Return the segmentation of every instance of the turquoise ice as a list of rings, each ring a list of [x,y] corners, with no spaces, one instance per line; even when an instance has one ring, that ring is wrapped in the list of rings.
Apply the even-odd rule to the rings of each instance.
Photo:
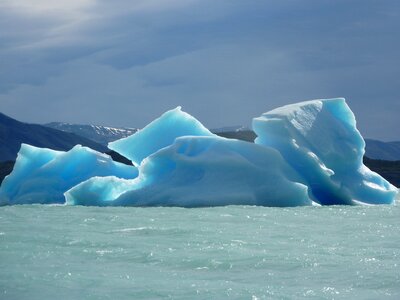
[[[216,137],[186,137],[178,137],[173,144],[158,151],[144,160],[139,169],[139,176],[132,181],[120,180],[114,177],[93,178],[76,186],[66,193],[67,204],[85,205],[144,206],[175,206],[190,207],[234,205],[293,206],[308,205],[312,204],[309,198],[306,185],[300,183],[301,178],[284,160],[276,150],[247,142]]]
[[[130,136],[107,144],[109,148],[119,153],[132,161],[136,165],[140,165],[141,161],[150,155],[167,146],[171,145],[177,137],[184,136],[212,136],[214,135],[196,119],[192,116],[185,112],[181,111],[181,106],[174,109],[169,111],[168,111],[141,130]]]
[[[130,137],[110,143],[109,147],[132,161],[137,167],[121,165],[112,161],[109,156],[78,146],[66,153],[23,145],[13,171],[4,181],[0,189],[0,204],[35,203],[65,203],[71,205],[114,206],[177,206],[188,207],[236,205],[289,206],[347,204],[393,204],[398,192],[397,188],[362,164],[365,142],[356,127],[354,115],[343,98],[302,102],[282,107],[268,112],[253,120],[253,128],[258,137],[254,143],[222,138],[213,134],[193,117],[177,108],[167,112]]]
[[[137,169],[133,166],[124,165],[113,161],[109,156],[79,145],[67,152],[51,150],[22,144],[13,170],[11,174],[5,178],[0,188],[0,204],[28,204],[37,203],[46,204],[57,203],[61,204],[65,203],[64,192],[77,184],[94,176],[107,176],[114,175],[123,178],[135,178],[138,174]]]
[[[355,117],[343,98],[308,101],[281,107],[266,113],[260,117],[253,120],[253,128],[258,136],[255,143],[271,147],[279,151],[287,162],[301,174],[309,188],[311,199],[323,205],[364,203],[367,204],[388,204],[393,203],[398,190],[378,174],[368,169],[363,163],[365,143],[360,133],[357,129]]]
[[[166,129],[163,118],[167,116],[175,120],[180,119],[182,114],[181,110],[171,110],[145,128],[141,134],[147,138],[140,143],[144,149],[150,148],[157,144],[160,149],[145,159],[139,167],[139,177],[132,181],[122,180],[114,177],[94,178],[80,184],[66,193],[67,204],[83,205],[152,206],[159,205],[191,207],[236,204],[274,206],[292,206],[318,204],[324,205],[337,204],[388,204],[393,203],[398,190],[381,177],[364,166],[362,162],[365,144],[356,127],[355,117],[343,99],[327,99],[310,101],[286,106],[264,114],[253,121],[253,128],[259,136],[254,144],[212,136],[194,136],[178,137],[183,130],[177,126],[175,132],[166,134],[177,138],[170,138],[166,144],[172,143],[164,148],[160,147],[157,138]],[[133,157],[135,147],[130,148],[135,140],[134,135],[128,139],[132,142],[124,145]],[[198,121],[192,121],[198,127],[203,128]],[[177,123],[185,127],[182,121]]]

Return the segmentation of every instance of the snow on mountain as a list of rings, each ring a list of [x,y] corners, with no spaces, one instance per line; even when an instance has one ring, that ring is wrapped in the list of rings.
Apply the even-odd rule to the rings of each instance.
[[[107,151],[107,147],[99,143],[94,142],[90,139],[68,132],[61,131],[54,128],[49,128],[45,126],[34,124],[23,123],[1,113],[0,114],[0,161],[10,161],[15,160],[22,143],[30,144],[37,147],[50,148],[56,150],[68,151],[76,145],[79,144],[85,146],[87,146],[100,152]]]
[[[89,125],[73,124],[58,122],[51,122],[53,123],[43,124],[48,127],[75,134],[94,141],[100,144],[105,145],[116,140],[129,136],[135,133],[138,129],[134,128],[118,127],[111,127],[96,125]],[[385,142],[369,139],[365,139],[366,143],[366,156],[373,159],[389,160],[391,161],[400,160],[400,142]],[[210,131],[220,136],[253,142],[256,136],[256,135],[250,128],[240,125],[235,126],[229,126],[211,129]]]
[[[229,126],[218,128],[210,129],[211,132],[216,134],[228,132],[235,132],[246,131],[250,130],[249,128],[241,125],[238,125],[234,126]]]
[[[106,145],[110,142],[129,136],[136,132],[138,129],[134,128],[118,127],[110,127],[97,125],[73,124],[58,122],[51,122],[43,125],[45,126],[67,132],[73,133],[84,137],[94,141],[100,144]]]

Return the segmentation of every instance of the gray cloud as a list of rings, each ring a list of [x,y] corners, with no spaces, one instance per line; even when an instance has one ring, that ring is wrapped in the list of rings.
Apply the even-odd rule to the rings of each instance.
[[[180,105],[210,127],[250,123],[251,118],[277,106],[300,100],[344,96],[356,114],[361,131],[365,136],[386,139],[400,139],[396,130],[397,116],[400,108],[398,102],[400,40],[398,34],[400,6],[397,1],[292,1],[167,1],[139,1],[132,5],[130,1],[97,1],[73,2],[64,17],[57,9],[46,11],[37,9],[33,12],[10,6],[0,12],[0,110],[22,120],[34,122],[63,121],[131,126],[142,126],[167,109]]]

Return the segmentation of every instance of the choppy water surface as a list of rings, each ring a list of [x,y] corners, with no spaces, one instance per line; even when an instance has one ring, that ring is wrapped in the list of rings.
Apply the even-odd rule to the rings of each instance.
[[[193,299],[223,299],[308,298],[363,299],[400,299],[400,206],[358,207],[310,207],[289,209],[239,206],[193,209],[171,208],[119,208],[36,206],[0,207],[0,299]]]

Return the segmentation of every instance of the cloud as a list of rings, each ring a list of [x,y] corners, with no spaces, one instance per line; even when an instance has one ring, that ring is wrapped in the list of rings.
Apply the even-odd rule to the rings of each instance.
[[[103,123],[111,125],[141,126],[167,109],[181,105],[211,127],[235,124],[249,124],[251,118],[267,110],[286,103],[313,98],[345,96],[355,111],[363,132],[368,136],[390,139],[399,138],[393,128],[398,100],[399,56],[400,41],[396,39],[399,22],[400,3],[396,1],[344,1],[310,0],[306,6],[303,1],[292,0],[284,1],[163,1],[159,0],[133,1],[34,1],[2,1],[0,9],[0,110],[27,121],[44,122],[55,120]],[[379,128],[368,121],[373,120],[382,124]]]
[[[6,96],[0,97],[0,101],[14,102],[14,110],[22,111],[27,104],[25,95],[30,95],[30,101],[38,105],[29,109],[35,111],[35,122],[54,121],[53,116],[63,115],[63,121],[76,122],[102,123],[127,126],[143,126],[164,111],[180,105],[203,121],[210,127],[217,127],[229,124],[250,124],[251,118],[258,115],[262,112],[280,105],[284,101],[296,101],[305,98],[316,98],[322,92],[324,85],[319,79],[318,73],[302,71],[300,67],[288,74],[284,70],[295,67],[297,63],[290,54],[267,46],[235,45],[227,44],[190,52],[132,68],[121,70],[109,65],[101,65],[91,62],[78,60],[68,64],[65,71],[59,76],[54,77],[44,84],[37,86],[23,85]],[[289,85],[291,92],[285,91]],[[49,116],[48,111],[55,112]]]

